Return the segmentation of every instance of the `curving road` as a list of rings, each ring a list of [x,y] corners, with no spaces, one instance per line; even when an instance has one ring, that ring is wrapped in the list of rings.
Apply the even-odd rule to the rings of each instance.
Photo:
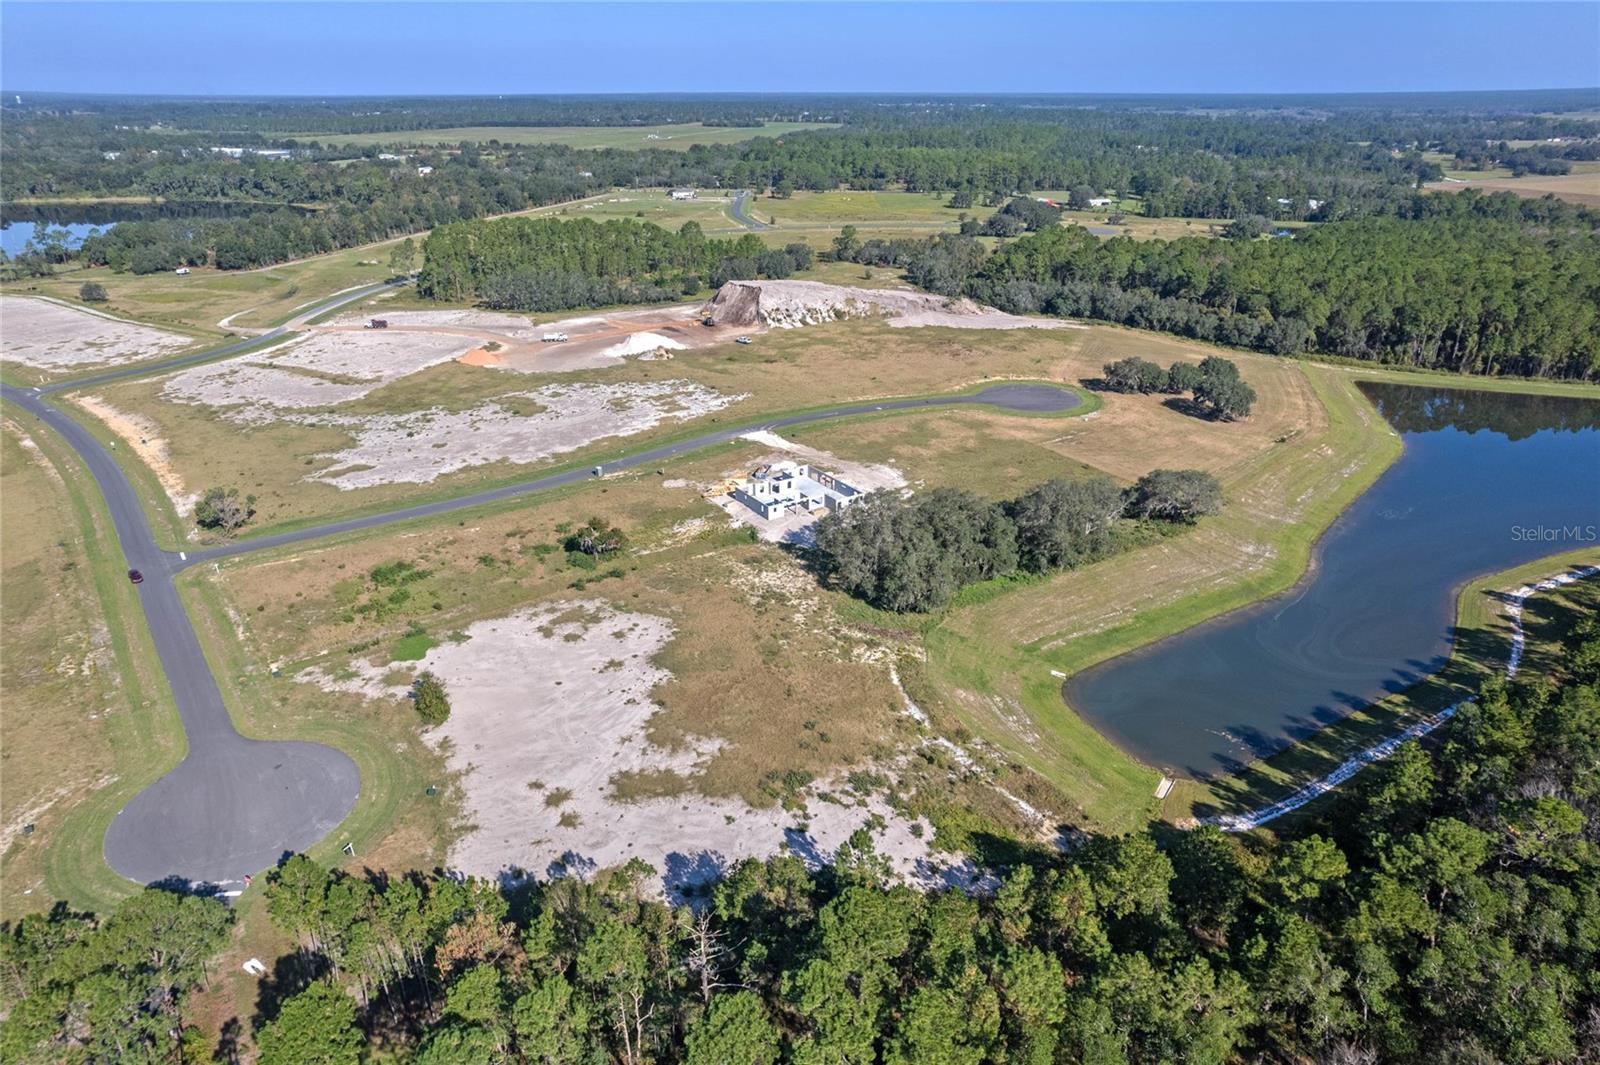
[[[735,439],[756,430],[776,430],[840,417],[961,405],[983,405],[1020,413],[1048,413],[1072,410],[1082,402],[1076,394],[1052,386],[1032,384],[999,384],[971,394],[844,405],[710,431],[691,438],[632,453],[603,463],[604,474],[646,466]],[[171,573],[202,562],[450,512],[544,491],[592,478],[592,467],[580,467],[454,498],[217,546],[189,553],[185,559],[163,551]]]
[[[227,884],[276,863],[284,853],[305,849],[335,828],[353,808],[361,782],[354,762],[342,752],[318,743],[251,740],[238,734],[172,580],[174,556],[157,546],[139,499],[124,472],[91,433],[45,400],[50,393],[84,388],[215,359],[286,333],[292,324],[365,298],[400,281],[353,290],[315,305],[290,323],[259,336],[187,356],[34,388],[0,385],[0,396],[30,412],[62,436],[89,470],[104,498],[128,565],[146,574],[137,591],[187,738],[188,750],[182,763],[132,800],[115,818],[103,845],[106,861],[121,875],[145,883],[174,878],[192,883]]]
[[[170,370],[214,359],[287,332],[288,324],[259,337],[188,356],[36,388],[0,387],[0,396],[25,409],[58,432],[88,468],[105,500],[128,565],[145,574],[137,592],[190,747],[181,764],[131,800],[114,819],[103,844],[106,860],[120,875],[145,883],[165,880],[224,886],[276,864],[285,854],[304,850],[331,832],[353,809],[361,785],[356,765],[344,752],[316,743],[252,740],[238,734],[175,585],[175,575],[193,564],[454,511],[584,481],[592,471],[578,468],[464,496],[185,553],[168,552],[157,545],[140,502],[124,471],[89,431],[46,401],[50,394]],[[716,430],[607,461],[605,473],[645,466],[721,443],[758,429],[779,429],[846,416],[963,405],[982,405],[1015,412],[1062,412],[1078,406],[1082,400],[1070,391],[1046,385],[999,384],[965,395],[844,405]],[[363,298],[387,286],[378,284],[347,293],[312,307],[290,325]]]
[[[759,221],[746,212],[746,205],[751,193],[747,190],[741,190],[734,193],[732,204],[729,212],[734,221],[751,230],[766,230],[774,228],[770,225]]]

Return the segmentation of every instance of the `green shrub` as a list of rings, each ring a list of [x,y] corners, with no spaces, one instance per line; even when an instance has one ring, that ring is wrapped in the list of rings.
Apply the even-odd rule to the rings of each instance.
[[[426,725],[436,726],[445,722],[450,714],[450,705],[448,695],[443,682],[431,672],[425,671],[416,678],[411,690],[411,696],[419,716]]]

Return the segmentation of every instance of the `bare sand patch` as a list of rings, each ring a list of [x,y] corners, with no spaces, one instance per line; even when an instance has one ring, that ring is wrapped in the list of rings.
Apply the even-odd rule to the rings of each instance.
[[[928,851],[929,825],[900,817],[880,800],[847,796],[826,800],[818,787],[806,790],[804,812],[756,808],[738,800],[685,796],[619,801],[612,784],[620,774],[662,772],[690,774],[721,746],[715,737],[692,737],[675,751],[651,745],[646,724],[657,711],[650,691],[671,676],[651,661],[673,637],[672,625],[660,616],[621,612],[602,602],[588,601],[533,608],[468,627],[465,640],[435,646],[417,666],[442,677],[451,695],[452,717],[430,734],[464,789],[469,827],[450,851],[451,866],[467,874],[498,877],[582,875],[639,857],[660,871],[660,884],[673,893],[714,879],[735,861],[787,851],[820,865],[857,829],[878,818],[877,849],[910,881],[927,886],[972,882],[975,871],[969,862],[936,860]]]
[[[784,280],[780,281],[731,281],[723,285],[705,310],[718,325],[790,328],[854,318],[883,317],[894,327],[941,326],[966,329],[1085,328],[1069,321],[1008,314],[964,298],[954,298],[910,290],[871,289],[809,281]]]
[[[582,448],[602,438],[635,435],[668,420],[688,420],[726,407],[746,396],[722,394],[690,381],[676,380],[652,383],[562,384],[506,395],[457,413],[436,409],[397,415],[316,417],[317,423],[346,429],[356,440],[352,446],[312,457],[332,460],[334,465],[308,477],[346,490],[393,483],[427,483],[458,470],[500,461],[525,464]],[[505,401],[514,399],[530,401],[541,409],[532,414],[512,410]]]
[[[73,399],[80,407],[97,418],[122,439],[153,472],[179,514],[188,515],[200,496],[191,490],[172,464],[167,441],[161,436],[159,426],[148,418],[120,410],[98,396],[74,395]]]
[[[65,370],[77,367],[141,361],[194,345],[193,338],[117,318],[110,315],[41,298],[0,295],[0,353],[6,359],[44,370]]]
[[[393,337],[418,335],[453,336],[478,342],[459,356],[464,364],[510,369],[522,372],[553,373],[609,367],[631,357],[661,357],[674,351],[733,339],[731,332],[702,326],[698,306],[686,304],[672,304],[581,315],[536,324],[525,316],[469,309],[392,311],[383,316],[387,324],[383,330],[367,329],[364,318],[346,316],[316,329],[324,334],[377,334]],[[552,343],[542,338],[557,333],[569,339]]]
[[[426,329],[442,332],[453,329],[468,337],[486,333],[512,340],[535,340],[543,330],[524,316],[473,309],[443,309],[439,310],[387,310],[381,313],[389,329],[397,332]],[[334,319],[321,328],[327,330],[364,328],[370,314],[345,314]]]
[[[268,349],[181,371],[167,380],[161,395],[172,402],[206,405],[221,410],[227,418],[241,424],[264,424],[278,419],[280,412],[332,406],[360,399],[388,383],[452,359],[476,345],[472,340],[448,334],[393,334],[383,329],[359,332],[311,334]]]

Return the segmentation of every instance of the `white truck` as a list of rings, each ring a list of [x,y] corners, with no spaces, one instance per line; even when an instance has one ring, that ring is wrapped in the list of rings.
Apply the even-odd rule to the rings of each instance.
[[[569,336],[564,332],[549,332],[542,335],[542,342],[565,342],[569,340]]]

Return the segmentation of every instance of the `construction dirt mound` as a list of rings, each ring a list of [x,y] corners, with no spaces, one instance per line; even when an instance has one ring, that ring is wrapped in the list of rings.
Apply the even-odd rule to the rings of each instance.
[[[1044,328],[1067,328],[1071,323],[1008,314],[965,299],[904,290],[879,290],[806,281],[783,280],[779,281],[730,281],[724,284],[704,311],[718,326],[737,326],[789,328],[853,318],[882,317],[896,327],[938,326],[987,329]]]

